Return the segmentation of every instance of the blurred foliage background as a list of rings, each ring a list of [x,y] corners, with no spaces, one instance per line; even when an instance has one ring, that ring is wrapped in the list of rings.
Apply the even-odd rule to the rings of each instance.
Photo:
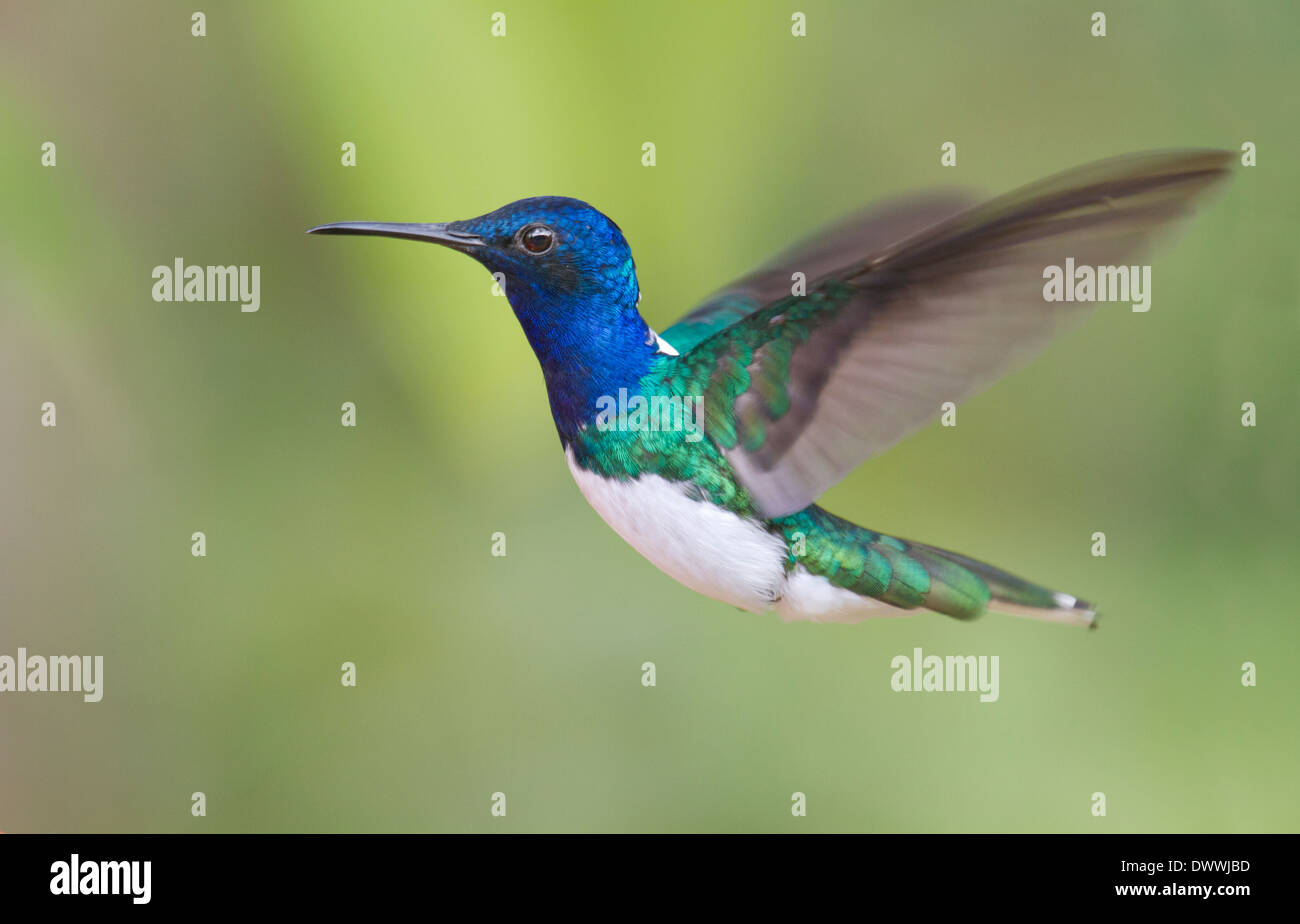
[[[0,413],[6,437],[0,460],[0,653],[103,654],[105,698],[93,706],[70,694],[0,697],[0,829],[11,831],[812,831],[1249,831],[1298,829],[1297,356],[1299,351],[1296,4],[1106,2],[1108,37],[1090,37],[1091,7],[1076,3],[586,3],[203,2],[208,36],[190,36],[191,8],[165,2],[0,5]],[[992,615],[970,625],[931,615],[851,626],[786,625],[692,595],[625,546],[581,500],[558,450],[537,365],[506,305],[474,262],[432,247],[385,240],[308,238],[303,229],[332,219],[454,220],[537,193],[580,196],[615,217],[635,248],[648,320],[660,331],[706,293],[826,221],[879,197],[938,184],[999,192],[1093,158],[1167,145],[1238,147],[1256,142],[1260,159],[1156,255],[1150,314],[1111,304],[1031,366],[962,407],[955,431],[932,426],[858,471],[823,500],[826,507],[867,526],[959,550],[1100,603],[1098,633]],[[1001,699],[892,693],[889,661],[912,651],[1000,656]],[[261,265],[262,307],[153,302],[151,268],[180,256],[189,263]],[[39,427],[41,402],[57,402],[58,428]],[[957,142],[958,167],[939,167],[939,145]],[[341,402],[357,402],[358,428],[340,427]],[[1259,427],[1240,426],[1241,402],[1257,402]],[[807,793],[809,817],[791,818],[791,792]],[[508,817],[489,817],[492,792],[508,794]],[[792,10],[807,13],[807,38],[790,37]],[[192,531],[208,534],[207,558],[190,557]],[[342,661],[358,664],[358,687],[340,686]],[[207,793],[208,817],[190,817],[193,791]],[[1095,530],[1108,533],[1108,557],[1088,553]],[[358,167],[340,166],[342,142],[357,143]],[[1242,662],[1258,663],[1258,687],[1241,686]],[[45,140],[57,142],[57,168],[39,166]],[[659,686],[642,688],[640,665],[655,661]],[[507,37],[489,35],[493,11],[507,13]],[[657,143],[658,166],[641,167],[642,142]],[[506,558],[488,554],[496,530],[508,534]],[[1096,791],[1109,800],[1105,819],[1089,812]]]

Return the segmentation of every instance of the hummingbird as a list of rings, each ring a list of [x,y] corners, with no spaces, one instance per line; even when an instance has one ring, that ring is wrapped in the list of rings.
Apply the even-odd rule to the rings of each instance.
[[[1158,232],[1171,226],[1228,173],[1231,151],[1173,150],[1127,155],[1072,169],[980,204],[966,193],[927,193],[894,199],[849,216],[718,291],[660,334],[639,313],[641,295],[631,248],[616,222],[582,200],[556,196],[524,198],[477,217],[444,223],[339,222],[309,229],[314,234],[374,235],[434,243],[474,258],[496,277],[540,364],[554,423],[570,471],[582,495],[614,531],[661,570],[694,591],[752,613],[772,612],[787,621],[852,622],[924,609],[965,621],[989,611],[1089,627],[1097,623],[1094,605],[954,551],[865,529],[814,504],[815,500],[850,471],[1040,352],[1048,341],[1096,306],[1091,285],[1072,298],[1049,298],[1043,281],[1064,263],[1105,272],[1131,268]],[[685,235],[694,247],[706,242],[711,232],[698,228]]]

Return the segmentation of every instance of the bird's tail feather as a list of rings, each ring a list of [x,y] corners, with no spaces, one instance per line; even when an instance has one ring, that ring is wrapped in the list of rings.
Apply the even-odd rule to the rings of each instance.
[[[792,550],[791,566],[800,566],[837,586],[902,609],[924,608],[965,621],[990,611],[1091,627],[1097,623],[1094,606],[1068,594],[1056,592],[964,555],[920,543],[888,536],[853,524],[813,505],[796,514],[772,522],[783,531]]]
[[[979,578],[989,590],[989,601],[984,608],[988,611],[1085,626],[1094,629],[1098,622],[1095,606],[1071,595],[1050,590],[990,565],[953,552],[918,543],[906,543],[914,550],[949,562]]]

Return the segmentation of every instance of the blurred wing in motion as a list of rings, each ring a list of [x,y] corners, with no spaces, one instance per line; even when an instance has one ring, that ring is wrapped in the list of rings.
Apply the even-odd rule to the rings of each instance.
[[[1073,259],[1076,266],[1128,265],[1140,258],[1153,235],[1189,212],[1194,201],[1226,176],[1233,154],[1209,149],[1134,154],[1077,168],[953,215],[954,199],[890,207],[859,216],[832,233],[795,250],[714,297],[663,334],[681,352],[675,377],[682,393],[704,396],[705,430],[726,455],[763,515],[776,518],[802,509],[868,457],[881,452],[938,414],[943,401],[960,402],[1040,351],[1053,336],[1086,314],[1094,303],[1044,300],[1045,269]],[[806,296],[790,296],[791,272],[806,272]],[[886,242],[881,237],[901,227],[911,231]]]
[[[714,294],[663,333],[664,339],[682,353],[743,317],[790,294],[794,272],[802,272],[806,281],[815,280],[860,260],[863,255],[877,252],[971,206],[977,200],[969,194],[949,192],[904,197],[874,205],[847,217],[783,252],[755,271]]]

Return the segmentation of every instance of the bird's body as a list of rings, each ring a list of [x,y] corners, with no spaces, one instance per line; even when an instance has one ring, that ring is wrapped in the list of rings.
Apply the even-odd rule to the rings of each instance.
[[[1195,196],[1224,175],[1228,155],[1210,150],[1138,155],[1081,168],[971,209],[953,198],[932,197],[891,204],[856,217],[726,288],[659,336],[638,313],[640,294],[630,250],[618,226],[588,204],[558,196],[523,200],[478,218],[443,225],[343,223],[312,229],[324,233],[374,234],[432,241],[472,255],[504,281],[507,297],[541,364],[556,428],[571,472],[583,496],[614,530],[656,566],[693,590],[751,612],[773,611],[786,620],[851,622],[924,608],[965,620],[993,610],[1085,625],[1095,623],[1091,605],[958,554],[861,528],[814,505],[815,498],[860,463],[1023,360],[1084,309],[1043,300],[1044,268],[1066,259],[1100,266],[1128,260],[1154,230],[1185,213]]]
[[[812,504],[786,517],[766,518],[737,478],[724,453],[712,439],[691,441],[689,429],[643,426],[601,429],[599,415],[563,445],[568,466],[583,496],[614,531],[659,568],[693,590],[751,612],[775,611],[785,621],[854,622],[873,616],[898,616],[919,605],[957,618],[974,618],[991,602],[988,582],[935,550],[858,527]],[[660,337],[660,349],[637,389],[639,395],[693,399],[672,341]],[[1027,585],[1003,602],[1039,608],[1069,622],[1081,618],[1073,598]],[[1016,579],[1002,574],[1004,585]],[[988,576],[999,573],[985,565]]]

